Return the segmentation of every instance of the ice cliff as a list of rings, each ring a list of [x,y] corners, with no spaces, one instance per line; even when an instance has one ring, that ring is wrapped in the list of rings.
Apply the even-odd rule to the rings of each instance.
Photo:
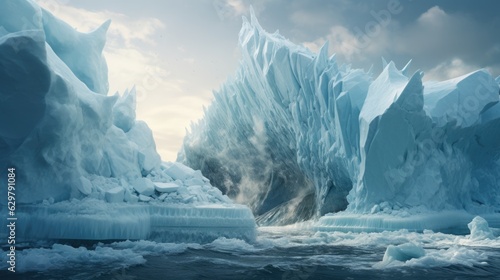
[[[107,66],[102,53],[109,21],[90,33],[81,33],[29,0],[16,1],[1,1],[0,6],[0,154],[1,182],[7,182],[7,168],[15,168],[17,186],[15,196],[19,220],[17,230],[19,239],[169,239],[165,236],[175,236],[189,228],[190,235],[241,237],[251,239],[255,226],[254,219],[248,208],[236,205],[209,182],[201,173],[179,163],[162,162],[157,152],[152,133],[147,124],[135,118],[135,88],[120,95],[108,96]],[[2,199],[2,216],[6,216],[6,199]],[[7,188],[2,187],[0,193],[3,198],[7,198]]]
[[[409,64],[399,71],[393,62],[388,63],[378,77],[373,78],[370,72],[338,64],[334,56],[327,57],[328,44],[317,54],[290,42],[277,33],[271,34],[265,32],[252,14],[250,22],[244,20],[239,39],[242,55],[240,66],[234,77],[229,78],[215,94],[215,99],[205,112],[204,118],[192,126],[177,159],[196,169],[201,169],[204,175],[231,197],[250,206],[262,224],[292,222],[343,210],[351,214],[390,214],[405,218],[417,213],[455,211],[453,215],[464,212],[464,221],[470,221],[472,213],[487,213],[498,216],[500,211],[500,120],[499,85],[487,71],[480,70],[447,81],[422,83],[422,71],[409,74]],[[394,227],[406,227],[403,222]]]

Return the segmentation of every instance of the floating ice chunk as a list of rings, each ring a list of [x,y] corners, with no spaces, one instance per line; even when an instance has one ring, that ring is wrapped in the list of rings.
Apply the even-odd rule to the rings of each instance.
[[[473,240],[491,239],[495,238],[492,231],[489,227],[488,222],[483,218],[479,216],[476,216],[468,225],[469,231],[470,229],[470,234],[469,238]]]
[[[146,196],[142,194],[140,194],[139,197],[139,201],[146,202],[148,202],[152,200],[153,199],[149,196]]]
[[[133,188],[140,194],[147,196],[153,195],[155,190],[155,186],[154,184],[150,179],[141,177],[141,178],[136,179],[133,184]]]
[[[444,249],[425,249],[413,243],[407,243],[397,246],[390,245],[387,249],[383,261],[377,263],[372,267],[382,269],[389,267],[399,267],[403,266],[418,267],[423,267],[427,268],[432,267],[446,267],[452,265],[468,266],[468,267],[484,265],[488,258],[487,253],[460,246],[454,246]],[[435,240],[431,240],[431,244],[437,241]],[[457,238],[452,236],[449,238]]]
[[[161,193],[168,193],[177,191],[179,188],[179,186],[177,184],[173,183],[165,183],[155,182],[154,184],[156,191],[157,191]]]
[[[425,256],[425,250],[420,246],[413,243],[406,243],[396,246],[392,245],[388,246],[385,253],[383,258],[382,263],[386,265],[392,262],[396,261],[405,262],[412,259],[421,257]]]
[[[125,190],[121,187],[115,187],[105,192],[105,197],[106,201],[112,203],[116,203],[123,202],[125,197]]]

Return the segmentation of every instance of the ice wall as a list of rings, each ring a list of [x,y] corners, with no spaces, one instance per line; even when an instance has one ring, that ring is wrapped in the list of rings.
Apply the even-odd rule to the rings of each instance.
[[[89,198],[84,200],[72,201],[66,201],[49,205],[26,205],[19,210],[16,231],[19,242],[42,240],[152,240],[162,242],[196,242],[201,243],[210,242],[222,236],[229,238],[238,238],[250,241],[255,240],[256,234],[254,219],[250,209],[242,205],[236,205],[231,203],[216,205],[183,205],[153,201],[149,203],[109,203],[103,200]]]
[[[352,213],[372,213],[398,211],[413,213],[408,209],[425,209],[430,211],[463,210],[471,213],[500,212],[500,125],[499,86],[487,71],[481,70],[447,81],[423,83],[421,70],[408,76],[408,65],[399,71],[392,62],[387,64],[381,74],[373,80],[371,73],[345,65],[338,65],[334,56],[327,57],[327,44],[317,54],[291,43],[277,33],[271,34],[265,32],[252,14],[250,22],[244,20],[239,39],[242,55],[240,66],[235,76],[228,79],[215,94],[215,100],[206,111],[203,119],[193,126],[187,136],[177,159],[198,169],[230,195],[242,202],[250,204],[256,214],[265,216],[265,220],[272,221],[276,213],[275,221],[295,215],[295,221],[302,219],[307,210],[319,215],[346,209]],[[278,192],[278,199],[271,199]]]

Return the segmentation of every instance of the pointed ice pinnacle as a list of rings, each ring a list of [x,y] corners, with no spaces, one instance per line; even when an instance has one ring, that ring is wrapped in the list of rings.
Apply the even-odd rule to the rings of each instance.
[[[260,31],[263,31],[263,29],[259,23],[257,18],[255,14],[255,12],[252,6],[250,6],[250,24],[256,28]]]
[[[422,79],[423,71],[417,71],[410,79],[396,102],[403,109],[409,112],[418,112],[423,110],[423,106],[424,102],[423,97],[423,90]]]
[[[406,65],[405,65],[401,71],[403,74],[404,75],[408,77],[409,77],[409,73],[408,73],[410,65],[411,65],[412,61],[412,59],[410,59]],[[422,75],[423,77],[423,72]]]
[[[106,35],[111,23],[110,19],[106,20],[102,25],[92,32],[88,34],[90,36],[94,38],[96,46],[97,49],[101,51],[103,50],[106,42]]]
[[[383,57],[381,57],[382,63],[382,68],[385,69],[388,64],[385,58]]]

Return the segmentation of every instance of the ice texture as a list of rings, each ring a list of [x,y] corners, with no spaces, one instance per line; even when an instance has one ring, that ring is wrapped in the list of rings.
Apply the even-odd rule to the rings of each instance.
[[[39,7],[33,1],[18,1],[3,4],[0,25],[9,33],[0,38],[0,53],[2,85],[0,93],[2,97],[1,110],[0,144],[2,153],[1,166],[15,166],[19,182],[23,184],[23,188],[18,189],[16,194],[18,203],[29,203],[40,202],[51,197],[57,201],[79,197],[87,192],[88,184],[79,178],[94,175],[106,177],[123,178],[130,182],[135,178],[142,176],[139,163],[141,151],[139,147],[133,144],[135,139],[129,136],[121,129],[113,125],[113,112],[118,96],[107,96],[107,77],[105,69],[106,64],[101,54],[107,23],[94,32],[87,34],[80,33]],[[32,22],[32,26],[16,26],[9,24],[18,17],[27,20],[40,19]],[[136,129],[148,136],[148,128],[139,124]],[[85,183],[87,187],[78,187]]]
[[[204,240],[209,236],[214,239],[219,236],[253,238],[255,225],[253,217],[248,208],[236,205],[209,182],[201,173],[179,163],[162,162],[157,152],[152,132],[145,122],[136,119],[136,92],[134,87],[121,95],[108,96],[107,66],[102,53],[110,20],[89,34],[79,32],[30,0],[0,2],[0,169],[15,168],[16,184],[15,196],[18,207],[16,214],[24,218],[18,227],[18,237],[31,240],[44,239],[170,239],[182,236],[183,231],[194,239]],[[0,172],[0,179],[7,183],[7,172]],[[1,188],[0,195],[7,198],[7,188]],[[5,204],[1,210],[2,217],[7,216]],[[6,235],[6,229],[1,229],[0,236]],[[0,206],[8,201],[2,200]]]
[[[405,262],[412,259],[417,258],[423,257],[425,254],[425,250],[420,246],[416,244],[412,243],[406,243],[396,246],[392,245],[388,246],[384,255],[382,263],[387,264],[396,261]]]
[[[472,214],[489,213],[494,218],[500,214],[500,123],[499,86],[496,80],[484,69],[449,80],[438,82],[422,82],[423,72],[417,71],[409,76],[409,64],[400,71],[393,62],[387,63],[381,73],[372,79],[372,73],[338,64],[335,57],[327,57],[328,43],[317,54],[290,42],[277,33],[271,34],[264,31],[252,13],[251,21],[244,20],[239,39],[242,57],[238,71],[214,93],[214,101],[205,111],[204,118],[192,126],[185,138],[178,160],[202,172],[225,193],[239,201],[248,204],[263,223],[275,224],[286,219],[292,222],[343,210],[351,214],[372,214],[381,213],[401,218],[414,213],[445,213],[438,221],[446,216],[447,210],[467,213],[460,226],[465,228]]]
[[[106,201],[112,203],[116,203],[123,202],[125,197],[124,198],[125,190],[121,187],[115,187],[105,192],[105,197]]]
[[[487,221],[483,218],[479,216],[476,216],[468,225],[468,227],[470,231],[470,239],[474,240],[489,239],[493,239],[494,235],[492,231],[489,227],[489,225]]]
[[[463,210],[449,210],[436,212],[428,210],[420,211],[417,209],[408,210],[366,214],[354,213],[347,211],[332,214],[328,214],[318,219],[315,224],[314,229],[321,231],[335,231],[358,232],[380,232],[388,230],[392,230],[405,229],[409,231],[422,232],[429,230],[455,234],[467,234],[471,231],[469,223],[475,216]],[[488,214],[483,214],[484,219],[488,220],[493,227],[500,228],[500,216],[496,213],[490,213]]]
[[[180,187],[176,184],[174,183],[156,183],[154,184],[156,191],[157,191],[161,193],[169,193],[177,191],[179,188]]]
[[[251,241],[255,239],[256,235],[254,218],[249,208],[244,206],[231,204],[191,205],[160,202],[148,196],[143,196],[149,199],[149,203],[123,203],[123,190],[113,189],[106,193],[106,201],[99,199],[87,198],[83,200],[58,202],[53,204],[29,205],[23,207],[17,212],[18,220],[16,231],[19,241],[54,240],[64,239],[83,240],[153,240],[161,242],[210,242],[221,236],[244,239]],[[113,201],[120,195],[121,201]]]

